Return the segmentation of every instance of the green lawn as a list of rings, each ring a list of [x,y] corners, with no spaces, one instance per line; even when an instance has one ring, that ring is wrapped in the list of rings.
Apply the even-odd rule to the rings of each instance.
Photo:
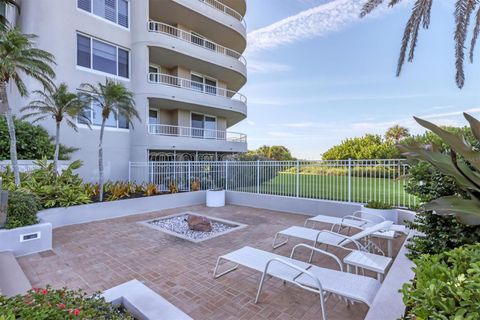
[[[406,207],[413,207],[416,201],[415,197],[410,195],[404,191],[404,181],[391,179],[360,177],[351,177],[351,201],[356,202],[367,202],[371,200],[381,201],[395,206]],[[348,201],[348,176],[333,176],[309,174],[307,175],[301,174],[299,177],[299,184],[298,197],[343,201]],[[261,183],[259,191],[256,186],[242,187],[234,188],[238,191],[253,192],[258,192],[266,194],[289,196],[297,196],[297,178],[296,174],[282,173],[278,173],[274,178]]]

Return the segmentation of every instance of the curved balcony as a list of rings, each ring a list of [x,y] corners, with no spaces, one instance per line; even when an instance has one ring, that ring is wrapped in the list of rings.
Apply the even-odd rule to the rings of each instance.
[[[160,1],[150,0],[149,20],[160,21],[172,25],[176,25],[181,21],[183,26],[217,43],[241,53],[246,49],[246,39],[247,35],[245,26],[242,15],[236,11],[216,0],[178,0]]]
[[[217,10],[233,17],[241,22],[244,26],[246,29],[246,23],[243,16],[240,13],[228,6],[223,3],[216,0],[199,0],[199,1],[204,3],[209,6]]]
[[[149,21],[148,26],[148,31],[151,32],[165,34],[187,42],[191,44],[196,46],[201,47],[211,52],[215,52],[224,56],[239,60],[242,64],[246,66],[247,62],[244,56],[238,52],[232,49],[225,47],[214,42],[208,39],[200,37],[191,33],[161,22],[153,21]]]
[[[165,85],[177,87],[205,94],[206,95],[215,96],[233,100],[239,101],[245,104],[247,103],[247,98],[242,94],[234,91],[219,87],[208,85],[198,82],[183,78],[172,76],[167,74],[157,73],[149,73],[149,82],[153,83],[157,83]]]
[[[163,109],[182,109],[225,117],[227,121],[227,128],[246,118],[247,112],[247,98],[243,95],[239,93],[225,88],[207,85],[187,79],[160,73],[148,73],[148,84],[143,94],[147,95],[153,105],[161,105]]]
[[[218,130],[205,129],[201,128],[187,127],[173,125],[157,124],[149,124],[148,126],[149,134],[156,135],[170,136],[179,137],[185,137],[201,139],[205,139],[220,140],[232,142],[245,143],[247,142],[247,136],[242,133],[226,131]]]

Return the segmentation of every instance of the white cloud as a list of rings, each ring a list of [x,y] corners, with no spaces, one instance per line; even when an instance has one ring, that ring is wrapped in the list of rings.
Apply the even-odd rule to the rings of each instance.
[[[248,72],[252,74],[269,74],[273,73],[290,71],[292,69],[291,66],[283,64],[264,61],[253,59],[249,59],[247,64]]]
[[[346,26],[360,19],[359,15],[363,2],[362,0],[336,0],[304,11],[257,30],[253,31],[248,34],[248,52],[254,52],[272,48],[302,40],[325,35],[340,30]]]
[[[247,120],[246,123],[251,126],[255,126],[256,124],[257,123],[251,120]]]

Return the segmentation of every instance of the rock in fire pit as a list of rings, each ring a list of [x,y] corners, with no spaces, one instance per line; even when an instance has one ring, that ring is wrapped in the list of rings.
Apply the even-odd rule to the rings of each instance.
[[[207,232],[211,232],[212,230],[212,225],[209,219],[205,217],[201,216],[192,215],[188,215],[187,219],[186,220],[188,224],[189,229],[194,231]]]

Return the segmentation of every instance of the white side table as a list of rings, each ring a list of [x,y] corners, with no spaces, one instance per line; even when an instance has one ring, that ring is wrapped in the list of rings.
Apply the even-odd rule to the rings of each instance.
[[[350,266],[356,267],[356,269],[361,268],[376,272],[377,274],[377,280],[382,281],[387,268],[392,263],[392,258],[387,257],[357,250],[355,250],[348,254],[342,261],[347,265],[347,272],[350,272]]]

